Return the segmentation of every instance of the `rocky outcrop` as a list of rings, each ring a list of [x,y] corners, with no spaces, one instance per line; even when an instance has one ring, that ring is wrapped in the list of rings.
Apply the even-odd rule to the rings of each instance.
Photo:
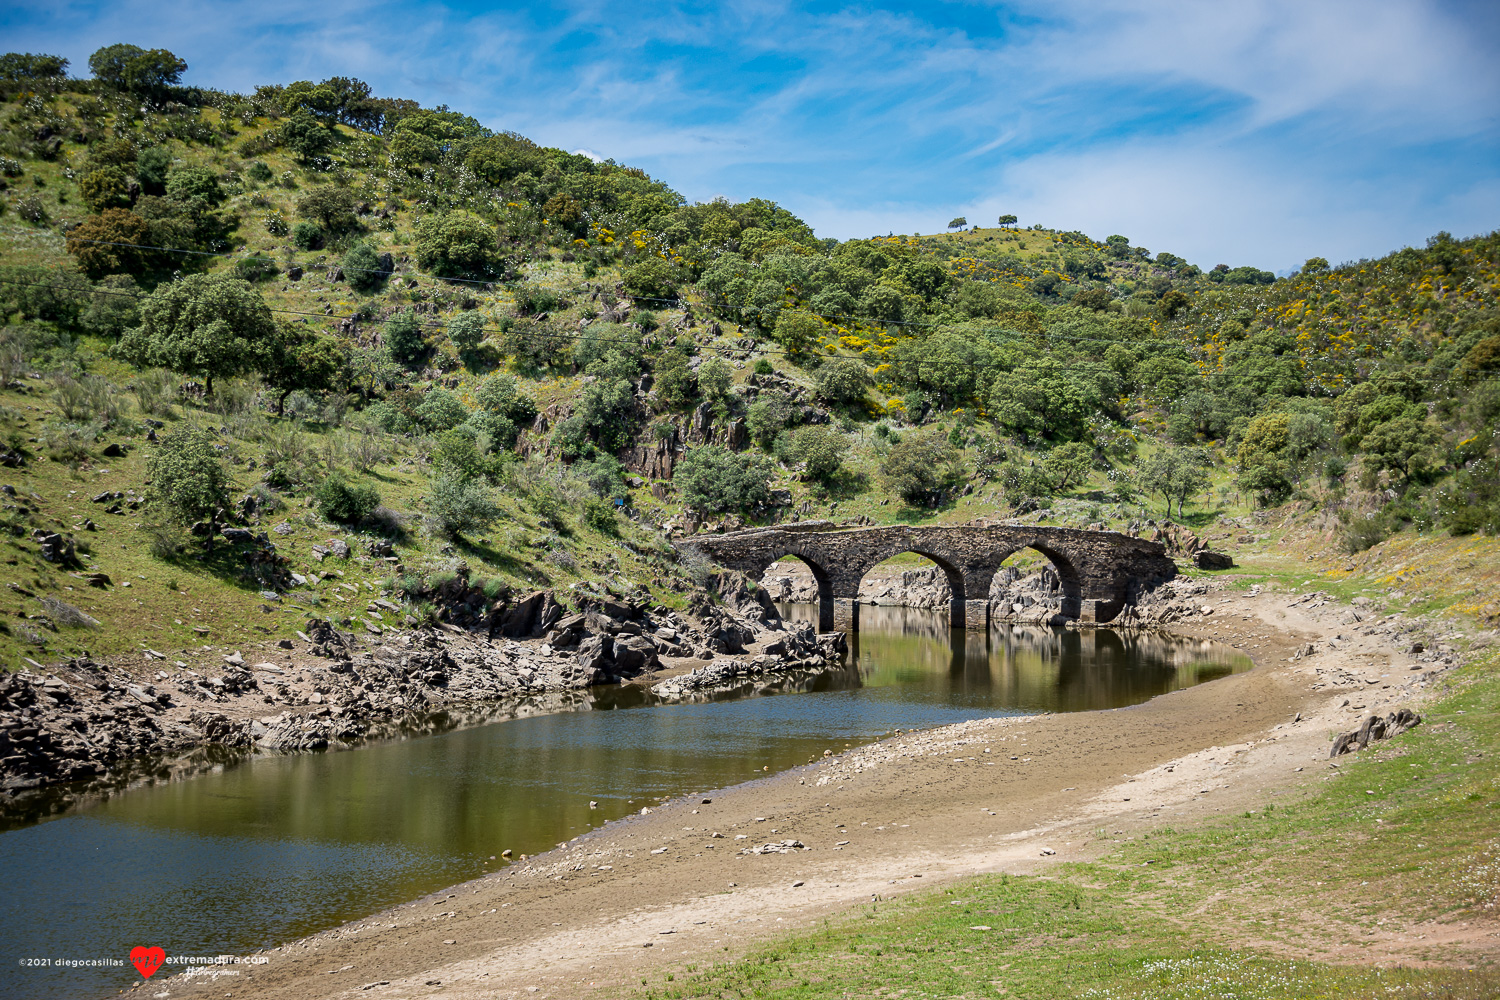
[[[1330,754],[1330,758],[1362,750],[1373,742],[1393,738],[1421,724],[1421,716],[1406,708],[1402,708],[1383,717],[1375,715],[1369,716],[1358,730],[1344,733],[1335,738]]]
[[[728,693],[769,679],[786,680],[789,674],[815,672],[838,667],[847,652],[847,641],[843,633],[817,634],[809,623],[787,629],[785,637],[767,648],[762,654],[746,659],[718,660],[653,685],[651,691],[660,697],[678,701],[686,697]]]
[[[447,582],[450,616],[469,620],[467,630],[445,623],[400,634],[359,635],[313,619],[297,635],[305,644],[300,657],[254,662],[235,650],[213,669],[158,669],[166,655],[146,649],[147,673],[81,658],[44,673],[0,674],[0,804],[7,807],[49,785],[115,780],[141,760],[213,749],[222,753],[309,751],[353,743],[389,732],[475,719],[558,710],[586,688],[629,682],[665,671],[700,667],[699,676],[735,677],[751,662],[754,677],[774,677],[839,664],[844,652],[842,635],[818,636],[809,625],[784,623],[765,593],[734,573],[712,580],[717,602],[704,594],[687,615],[635,598],[575,593],[566,609],[550,591],[494,599],[469,611],[467,580]],[[693,680],[683,690],[705,686]]]

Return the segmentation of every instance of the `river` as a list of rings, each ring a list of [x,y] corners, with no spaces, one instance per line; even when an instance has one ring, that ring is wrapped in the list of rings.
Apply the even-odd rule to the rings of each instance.
[[[1248,667],[1250,660],[1229,647],[1155,634],[997,626],[987,631],[950,630],[933,611],[866,607],[844,668],[790,683],[729,692],[698,703],[665,704],[638,687],[599,688],[580,698],[575,711],[515,719],[339,752],[253,757],[194,778],[142,787],[0,834],[0,873],[7,883],[0,918],[9,974],[0,977],[0,997],[95,997],[141,981],[132,967],[64,966],[59,961],[124,960],[134,945],[160,945],[171,956],[242,954],[343,923],[501,867],[501,851],[532,855],[663,798],[706,792],[802,764],[826,750],[868,742],[895,730],[921,729],[979,717],[1119,707]],[[787,617],[815,619],[816,608],[784,606]]]

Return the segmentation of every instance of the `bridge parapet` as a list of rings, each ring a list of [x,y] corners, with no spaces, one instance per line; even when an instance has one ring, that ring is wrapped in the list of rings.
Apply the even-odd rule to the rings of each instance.
[[[859,583],[873,567],[895,555],[912,552],[930,559],[943,570],[951,589],[954,626],[983,627],[987,622],[989,591],[996,573],[1008,557],[1025,548],[1036,549],[1052,563],[1062,584],[1064,617],[1086,623],[1105,624],[1121,610],[1132,585],[1171,579],[1177,568],[1161,544],[1115,532],[1028,525],[892,526],[839,529],[825,521],[686,538],[675,543],[682,549],[696,549],[718,564],[760,579],[774,561],[792,555],[807,563],[819,587],[821,629],[857,628]]]

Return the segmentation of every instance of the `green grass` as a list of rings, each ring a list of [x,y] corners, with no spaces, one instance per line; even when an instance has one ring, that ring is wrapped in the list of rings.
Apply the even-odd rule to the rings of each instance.
[[[636,992],[640,998],[850,998],[897,997],[1257,998],[1492,997],[1500,994],[1493,933],[1500,920],[1500,655],[1458,672],[1451,691],[1417,730],[1342,761],[1339,773],[1309,766],[1302,796],[1189,830],[1159,829],[1135,838],[1096,830],[1116,843],[1100,861],[1059,865],[1044,876],[987,876],[965,880],[948,889],[881,901],[723,963],[664,972]],[[1467,924],[1476,930],[1468,945],[1424,945],[1415,935]],[[1379,961],[1371,942],[1399,935],[1403,957],[1424,967]]]
[[[147,445],[132,396],[121,394],[122,428],[105,431],[88,460],[75,467],[52,459],[40,438],[47,423],[59,419],[49,383],[28,379],[24,388],[0,391],[0,437],[21,442],[30,455],[23,469],[0,469],[0,483],[15,487],[16,497],[0,496],[0,583],[0,646],[0,667],[12,669],[86,653],[97,656],[130,654],[149,647],[174,659],[201,645],[246,647],[292,637],[311,616],[395,626],[404,614],[366,610],[372,598],[404,599],[391,585],[392,564],[366,554],[365,547],[378,533],[326,522],[307,504],[312,484],[284,494],[285,507],[263,516],[253,530],[266,531],[292,570],[310,579],[275,602],[262,599],[259,585],[242,577],[240,557],[223,544],[208,558],[194,552],[170,561],[153,556],[144,526],[151,518],[147,508],[111,515],[91,498],[106,491],[145,493]],[[649,587],[664,604],[682,607],[688,583],[660,558],[654,536],[623,520],[619,539],[603,536],[572,519],[567,534],[541,529],[535,513],[509,490],[498,490],[504,518],[483,536],[446,542],[415,527],[395,547],[400,562],[420,579],[451,572],[460,560],[469,564],[472,579],[499,580],[520,591],[550,586],[563,594],[571,584],[629,580]],[[162,434],[188,419],[232,429],[223,439],[240,460],[232,466],[236,499],[261,479],[270,432],[296,431],[316,457],[340,430],[257,412],[240,423],[178,403]],[[389,438],[390,460],[353,479],[375,484],[386,506],[405,513],[420,512],[427,485],[421,442]],[[80,567],[63,567],[44,561],[31,534],[37,530],[69,534],[79,542]],[[100,622],[98,626],[50,628],[43,598],[63,600]],[[332,538],[346,538],[354,552],[350,559],[315,561],[311,547]],[[84,342],[76,349],[87,369],[106,372],[111,364],[99,344]],[[95,570],[108,574],[112,584],[104,589],[89,587],[81,576]],[[107,458],[98,453],[115,441],[127,446],[126,458]],[[567,552],[572,561],[546,558],[555,549]],[[287,534],[271,531],[284,523]]]

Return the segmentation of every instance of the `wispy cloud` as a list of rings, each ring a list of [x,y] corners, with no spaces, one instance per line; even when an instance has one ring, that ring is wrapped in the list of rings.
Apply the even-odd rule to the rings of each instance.
[[[935,230],[959,213],[977,222],[1004,211],[1097,235],[1123,231],[1138,243],[1198,260],[1285,268],[1314,253],[1333,258],[1377,254],[1445,227],[1464,234],[1496,226],[1500,179],[1500,12],[1480,0],[1382,2],[1256,0],[1210,5],[1188,0],[1026,0],[883,7],[875,4],[742,2],[625,7],[597,2],[484,6],[453,0],[288,2],[20,2],[0,11],[0,23],[13,47],[62,52],[81,67],[92,48],[118,40],[169,47],[189,60],[194,82],[243,91],[261,82],[342,74],[361,76],[383,93],[446,104],[543,142],[639,164],[693,198],[764,196],[780,201],[832,236]]]

